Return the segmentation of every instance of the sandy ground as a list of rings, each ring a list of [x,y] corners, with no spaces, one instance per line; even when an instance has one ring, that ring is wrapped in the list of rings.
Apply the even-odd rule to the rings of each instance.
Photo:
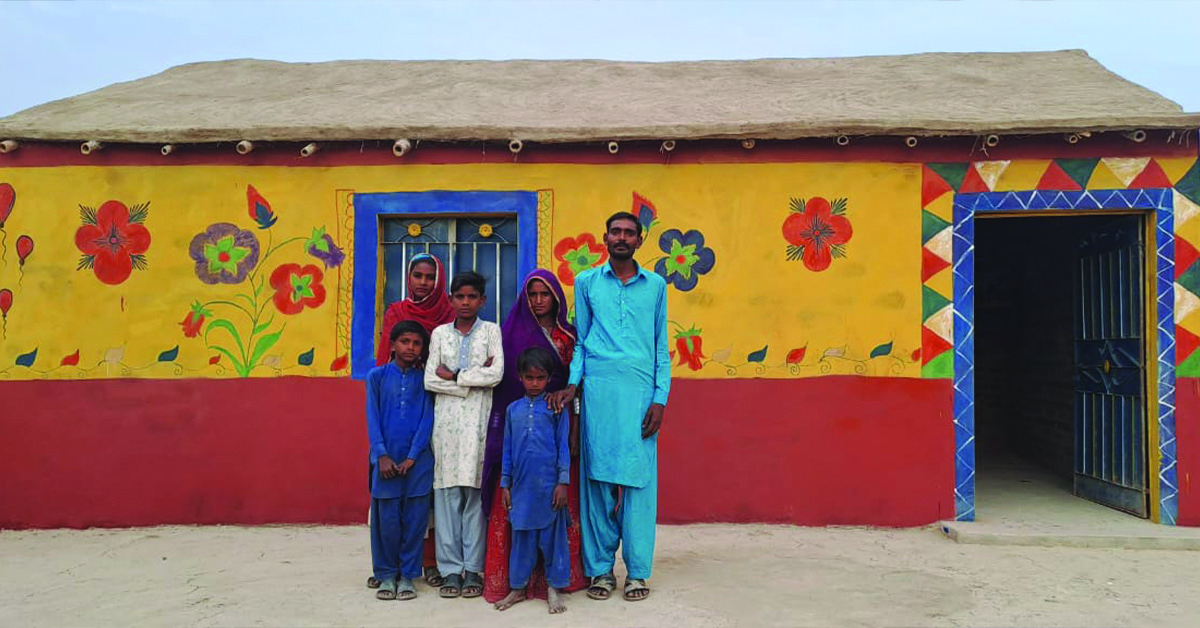
[[[380,603],[364,585],[369,567],[366,527],[172,527],[120,530],[0,532],[0,626],[605,626],[1017,626],[1190,626],[1200,619],[1200,553],[1183,551],[1004,547],[955,544],[933,529],[892,530],[744,525],[660,526],[652,596],[644,602],[592,601],[579,592],[570,596],[566,615],[548,616],[544,603],[529,601],[501,614],[480,600],[442,600],[422,584],[417,601]]]

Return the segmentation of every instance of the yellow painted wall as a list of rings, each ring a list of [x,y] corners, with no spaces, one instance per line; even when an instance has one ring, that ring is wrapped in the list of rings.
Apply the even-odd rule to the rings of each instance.
[[[0,348],[0,379],[129,377],[238,377],[230,359],[253,353],[252,345],[240,351],[222,328],[187,338],[182,324],[195,301],[205,305],[205,329],[217,318],[227,318],[243,337],[252,333],[248,318],[220,300],[263,309],[256,339],[282,332],[260,355],[249,376],[347,376],[348,365],[336,361],[348,354],[353,244],[345,199],[352,193],[432,190],[549,190],[554,204],[541,214],[539,262],[555,270],[554,244],[589,232],[598,238],[608,214],[631,209],[635,192],[654,205],[658,217],[638,258],[649,267],[660,256],[659,237],[669,229],[700,231],[716,262],[690,291],[669,287],[669,316],[684,330],[698,329],[703,366],[676,365],[677,377],[793,377],[835,373],[919,377],[922,314],[920,164],[795,164],[713,165],[480,165],[314,168],[253,167],[85,167],[0,169],[0,182],[10,184],[17,195],[4,229],[5,250],[0,268],[0,289],[12,290]],[[206,284],[198,278],[188,245],[214,223],[230,223],[255,235],[262,255],[272,245],[297,237],[262,263],[256,282],[287,262],[320,269],[326,296],[320,304],[286,315],[268,300],[275,291],[268,285],[256,296],[249,282]],[[151,235],[145,267],[115,286],[101,282],[90,268],[77,269],[82,254],[76,242],[81,205],[94,208],[114,199],[129,207],[150,202],[144,225]],[[802,260],[789,261],[782,226],[790,214],[790,199],[846,198],[845,217],[854,228],[843,258],[835,258],[825,270],[811,271]],[[328,268],[304,248],[314,228],[323,228],[348,257],[341,266]],[[278,221],[268,229],[260,229],[248,210],[247,187],[251,185],[267,200]],[[15,242],[24,233],[36,244],[24,265],[18,263]],[[300,362],[311,350],[311,365]]]

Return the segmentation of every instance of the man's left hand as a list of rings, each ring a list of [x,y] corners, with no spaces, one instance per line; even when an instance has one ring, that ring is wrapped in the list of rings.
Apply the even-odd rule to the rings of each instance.
[[[642,435],[644,439],[654,436],[660,429],[665,408],[662,404],[655,403],[651,405],[645,416],[642,426],[643,428]]]

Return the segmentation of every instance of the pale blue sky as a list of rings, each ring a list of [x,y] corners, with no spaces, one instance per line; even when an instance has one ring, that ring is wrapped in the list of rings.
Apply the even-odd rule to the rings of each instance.
[[[249,57],[296,61],[367,58],[418,59],[596,58],[657,61],[662,60],[848,56],[943,51],[1000,51],[1085,49],[1111,70],[1171,98],[1190,111],[1200,111],[1200,2],[1153,1],[963,2],[828,2],[659,0],[652,2],[591,1],[517,2],[247,2],[188,0],[141,2],[0,2],[0,31],[8,40],[0,46],[0,117],[48,101],[156,73],[171,66],[194,61]]]

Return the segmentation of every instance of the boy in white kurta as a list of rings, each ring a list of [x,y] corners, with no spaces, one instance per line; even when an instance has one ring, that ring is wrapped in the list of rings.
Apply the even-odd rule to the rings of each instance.
[[[504,361],[500,327],[494,323],[478,319],[478,312],[486,301],[484,278],[473,271],[456,275],[451,285],[451,302],[456,312],[456,320],[436,328],[431,335],[430,352],[425,371],[425,389],[436,394],[433,431],[431,444],[435,460],[433,485],[436,547],[439,570],[445,579],[440,591],[441,597],[477,597],[482,594],[486,523],[479,500],[487,424],[491,409],[493,387],[501,381]]]

